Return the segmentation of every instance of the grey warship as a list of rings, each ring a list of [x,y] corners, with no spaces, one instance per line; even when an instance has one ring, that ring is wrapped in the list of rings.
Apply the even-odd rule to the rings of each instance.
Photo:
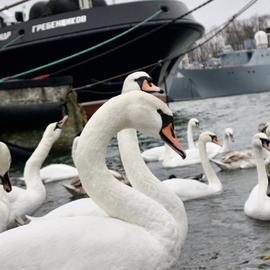
[[[270,60],[269,35],[262,31],[260,31],[255,34],[254,40],[256,45],[255,49],[249,49],[238,51],[226,50],[221,53],[219,58],[214,61],[211,65],[205,66],[188,66],[190,67],[180,69],[174,81],[169,94],[171,99],[176,100],[182,100],[217,97],[244,94],[248,94],[262,92],[270,90]]]

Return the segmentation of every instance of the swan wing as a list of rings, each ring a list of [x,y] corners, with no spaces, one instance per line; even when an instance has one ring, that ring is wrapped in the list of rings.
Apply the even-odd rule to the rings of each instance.
[[[162,184],[167,186],[172,190],[184,201],[185,201],[202,198],[208,196],[215,195],[222,191],[220,191],[216,190],[208,185],[204,183],[202,183],[196,180],[190,179],[181,179],[175,178],[177,179],[173,179],[163,180]]]
[[[74,270],[97,269],[101,270],[118,269],[146,269],[150,270],[163,269],[170,269],[165,267],[171,258],[167,258],[166,250],[160,246],[159,242],[150,234],[141,227],[108,217],[71,217],[61,219],[36,222],[5,232],[0,235],[1,246],[5,247],[0,251],[1,264],[1,268],[17,270],[26,269],[33,269],[37,267],[41,270],[55,269],[64,270]],[[14,245],[19,250],[23,251],[14,253]],[[111,247],[104,250],[104,246]]]

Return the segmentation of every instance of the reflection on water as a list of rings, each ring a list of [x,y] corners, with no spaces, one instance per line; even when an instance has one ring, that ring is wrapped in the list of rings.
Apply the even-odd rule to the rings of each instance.
[[[257,181],[256,169],[249,169],[227,172],[217,172],[224,186],[223,194],[207,199],[197,200],[185,203],[189,224],[189,233],[181,257],[182,265],[181,269],[213,269],[221,270],[226,269],[230,270],[245,269],[270,269],[270,222],[262,222],[253,220],[245,216],[243,210],[244,203],[250,191]],[[200,119],[201,130],[210,130],[216,132],[221,141],[224,128],[231,127],[235,130],[235,141],[232,146],[235,149],[250,148],[251,138],[256,131],[259,123],[270,121],[270,93],[260,93],[262,94],[247,95],[195,101],[173,103],[169,105],[175,113],[176,133],[185,147],[186,145],[186,128],[187,122],[192,116]],[[72,199],[62,186],[62,182],[47,184],[48,196],[47,202],[37,211],[36,216],[40,216]],[[199,164],[190,167],[171,169],[162,169],[159,162],[148,164],[155,174],[161,179],[165,179],[171,174],[181,177],[199,174],[202,170]],[[114,138],[108,150],[108,156],[107,163],[110,168],[122,171],[116,139]],[[161,141],[139,134],[142,150],[156,146],[161,145]],[[50,156],[48,163],[56,162],[72,164],[71,156],[56,157]],[[22,167],[13,168],[12,175],[18,175],[22,174]],[[198,137],[200,131],[195,131],[195,136]]]

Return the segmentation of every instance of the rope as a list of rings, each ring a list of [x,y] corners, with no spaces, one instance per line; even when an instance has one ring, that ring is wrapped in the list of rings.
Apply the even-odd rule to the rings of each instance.
[[[76,90],[76,91],[92,87],[105,82],[122,77],[139,70],[145,70],[148,68],[154,68],[160,65],[164,62],[174,60],[172,59],[180,57],[200,47],[209,41],[222,31],[234,20],[238,17],[249,8],[259,0],[251,0],[242,8],[236,13],[226,22],[222,24],[218,27],[215,29],[220,29],[203,42],[191,48],[180,54],[177,54],[173,56],[162,59],[157,62],[144,66],[142,66],[124,73],[102,80],[98,82],[79,87],[73,89]],[[198,10],[198,7],[194,8]]]
[[[192,47],[184,52],[180,54],[166,58],[165,58],[159,61],[164,62],[169,61],[177,57],[179,57],[191,52],[192,51],[202,46],[212,39],[220,33],[230,24],[238,17],[244,12],[258,1],[259,0],[251,0],[242,8],[236,13],[226,22],[215,28],[215,32],[202,42],[197,45]],[[212,31],[210,33],[214,31],[212,29]]]
[[[3,10],[9,9],[16,6],[29,1],[31,0],[23,0],[18,2],[17,2],[10,5],[4,7],[0,9],[0,12],[5,11]]]
[[[149,17],[125,31],[113,37],[102,42],[91,47],[60,59],[54,61],[29,70],[24,72],[19,73],[8,77],[0,79],[0,83],[1,82],[11,79],[17,78],[34,72],[63,62],[89,52],[93,50],[109,43],[133,31],[142,25],[154,18],[158,16],[163,11],[160,9],[153,14]]]
[[[115,51],[127,46],[135,42],[160,30],[175,22],[176,21],[181,19],[192,13],[197,10],[215,0],[207,0],[207,1],[198,6],[191,10],[176,18],[171,20],[170,22],[162,24],[162,25],[155,28],[130,40],[128,41],[124,44],[119,45],[111,49],[97,55],[93,57],[87,59],[78,63],[72,65],[68,67],[61,69],[50,74],[51,75],[55,75],[63,72],[81,65],[99,58],[104,56]]]
[[[16,41],[22,37],[22,35],[19,35],[13,39],[6,44],[1,47],[0,50],[1,51],[5,48],[12,44]]]
[[[111,80],[117,79],[122,77],[125,76],[129,75],[129,74],[134,72],[138,70],[139,69],[137,68],[130,71],[114,76],[107,78],[103,80],[98,81],[95,83],[90,84],[83,86],[75,88],[72,88],[76,91],[77,91],[88,88],[92,87],[96,85],[103,84]],[[160,65],[159,63],[154,63],[147,65],[143,67],[139,68],[140,70],[144,70],[150,67],[152,67]],[[119,91],[118,92],[119,94]]]

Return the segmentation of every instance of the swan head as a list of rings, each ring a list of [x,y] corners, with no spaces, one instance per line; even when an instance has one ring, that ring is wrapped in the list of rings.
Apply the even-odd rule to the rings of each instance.
[[[137,71],[127,76],[123,84],[122,91],[122,93],[124,93],[132,91],[143,91],[149,93],[161,93],[164,91],[154,84],[152,79],[150,75],[147,73],[143,71]]]
[[[134,128],[142,132],[155,137],[160,138],[166,143],[174,150],[183,158],[187,157],[186,156],[185,152],[176,137],[174,133],[174,123],[173,116],[172,112],[166,104],[158,98],[152,95],[147,94],[141,91],[134,91],[121,95],[121,99],[127,99],[125,103],[128,108],[125,113],[126,121],[129,124],[130,128]]]
[[[230,138],[231,141],[234,142],[234,132],[232,128],[226,128],[224,131],[225,136],[229,138]]]
[[[1,142],[0,143],[0,178],[2,182],[3,188],[6,190],[4,191],[10,192],[12,189],[11,183],[9,177],[9,170],[11,162],[11,155],[9,150],[6,144]]]
[[[258,129],[259,131],[265,133],[269,138],[270,136],[270,122],[265,123],[261,124],[260,124]]]
[[[265,133],[260,132],[260,133],[255,134],[252,139],[252,143],[253,147],[260,149],[264,148],[265,149],[268,151],[270,151],[270,141]]]
[[[56,141],[60,136],[62,131],[62,129],[65,125],[67,123],[68,117],[66,114],[60,121],[53,123],[49,124],[45,130],[43,134],[43,138],[49,138],[54,140],[52,141]]]
[[[192,118],[189,120],[189,124],[193,127],[197,127],[198,128],[200,123],[198,119],[194,118]]]
[[[202,132],[199,137],[199,141],[204,142],[202,143],[206,143],[210,142],[214,143],[218,145],[220,145],[219,141],[215,133],[208,131],[204,131],[206,132]]]

